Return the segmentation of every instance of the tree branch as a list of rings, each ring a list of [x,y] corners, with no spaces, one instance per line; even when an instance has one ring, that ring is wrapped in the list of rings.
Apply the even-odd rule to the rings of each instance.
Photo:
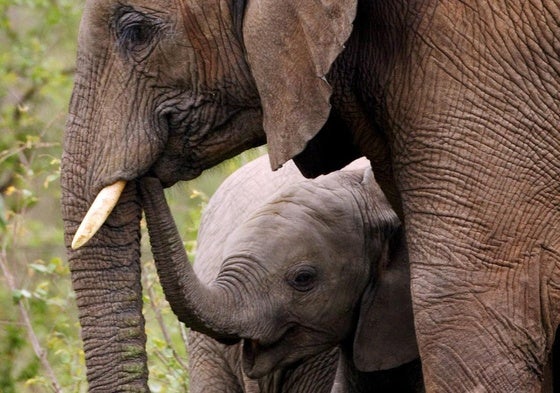
[[[142,276],[143,285],[147,292],[151,307],[153,311],[165,341],[167,345],[171,350],[173,355],[176,360],[185,371],[188,371],[188,367],[183,360],[175,350],[173,346],[171,338],[166,326],[160,309],[155,302],[156,296],[153,290],[153,285],[147,281],[146,277],[147,275],[145,270]]]
[[[20,299],[17,303],[18,308],[20,312],[20,318],[27,331],[32,346],[35,353],[50,379],[53,391],[57,393],[62,393],[62,389],[52,368],[48,360],[46,351],[42,347],[32,325],[27,308],[25,306],[24,299]],[[12,293],[18,289],[16,285],[14,277],[9,269],[7,256],[5,248],[3,248],[0,253],[0,267],[10,289]]]

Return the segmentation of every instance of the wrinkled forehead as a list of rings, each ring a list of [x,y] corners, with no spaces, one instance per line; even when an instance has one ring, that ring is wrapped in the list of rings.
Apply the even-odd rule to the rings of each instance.
[[[336,192],[332,189],[322,187],[308,181],[295,184],[279,192],[252,215],[248,221],[257,226],[284,226],[291,227],[297,233],[305,231],[311,228],[320,229],[326,227],[340,228],[351,227],[361,223],[361,214],[353,197],[347,193]]]
[[[118,1],[112,0],[88,0],[85,5],[82,20],[82,25],[95,30],[107,29],[117,15],[125,11],[133,11],[148,15],[156,16],[167,22],[173,19],[178,19],[180,16],[185,18],[185,13],[180,11],[187,9],[186,2],[181,0],[122,0]],[[194,9],[199,10],[202,6],[193,1]]]
[[[230,15],[231,10],[233,6],[230,1],[222,0],[121,0],[117,1],[113,0],[87,0],[84,9],[84,13],[101,13],[121,8],[128,8],[137,10],[142,12],[153,13],[161,12],[170,14],[174,14],[178,10],[186,10],[191,11],[180,15],[184,16],[191,15],[191,12],[193,16],[199,15],[208,18],[218,14],[226,16]]]
[[[283,191],[267,202],[231,233],[227,240],[225,247],[225,254],[230,255],[236,253],[247,253],[255,255],[283,255],[287,257],[300,258],[306,257],[311,258],[323,257],[325,253],[335,252],[340,255],[346,252],[347,248],[360,249],[363,237],[363,225],[361,214],[353,202],[346,200],[341,195],[334,195],[329,191],[301,185],[300,188],[291,188]],[[348,247],[352,244],[357,247]]]
[[[118,1],[112,0],[87,0],[85,4],[85,10],[90,10],[99,9],[97,10],[109,9],[117,7],[126,7],[126,6],[143,8],[147,10],[164,9],[176,8],[188,2],[187,0],[122,0]]]
[[[99,0],[89,0],[85,4],[82,16],[79,38],[79,45],[88,45],[93,47],[100,46],[96,41],[105,39],[111,35],[113,24],[120,14],[121,15],[126,11],[133,11],[145,14],[157,16],[167,21],[176,17],[180,6],[178,1],[160,1],[138,0],[131,1]]]
[[[176,34],[184,35],[182,44],[187,46],[196,45],[203,50],[210,50],[206,47],[223,47],[228,39],[224,38],[222,34],[231,34],[233,27],[233,18],[234,10],[233,2],[224,0],[104,0],[89,0],[85,6],[81,24],[79,42],[80,46],[97,47],[103,47],[100,43],[96,45],[96,41],[104,41],[111,37],[113,23],[125,14],[134,13],[157,21],[160,27],[165,27],[167,37],[173,38],[173,42],[177,43]]]

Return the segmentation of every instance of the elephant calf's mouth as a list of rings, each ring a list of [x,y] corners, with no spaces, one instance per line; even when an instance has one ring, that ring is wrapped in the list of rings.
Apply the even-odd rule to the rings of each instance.
[[[276,356],[272,356],[276,347],[279,345],[279,341],[270,345],[264,346],[257,340],[243,339],[243,368],[246,374],[251,378],[260,378],[270,373],[279,364],[279,359],[275,360]]]
[[[248,338],[243,339],[242,360],[244,372],[251,378],[259,378],[268,374],[281,366],[285,366],[291,362],[287,359],[288,357],[292,341],[297,340],[297,327],[291,327],[278,337],[271,341],[266,343],[261,340]]]

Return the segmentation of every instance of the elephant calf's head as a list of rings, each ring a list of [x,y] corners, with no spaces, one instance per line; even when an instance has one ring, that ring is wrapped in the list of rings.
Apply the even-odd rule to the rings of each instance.
[[[275,369],[286,366],[340,344],[344,340],[353,338],[359,316],[367,320],[372,313],[375,319],[389,325],[393,320],[388,316],[389,312],[406,314],[401,320],[409,319],[407,326],[400,326],[395,329],[412,329],[412,318],[408,288],[408,271],[403,272],[396,281],[404,293],[397,295],[406,300],[396,306],[397,310],[385,310],[388,304],[374,304],[381,275],[399,265],[398,270],[407,269],[406,252],[397,254],[395,249],[406,247],[400,241],[399,221],[376,185],[370,169],[351,172],[339,172],[312,181],[306,180],[285,187],[253,213],[228,237],[223,253],[224,261],[217,278],[212,285],[229,289],[239,301],[233,313],[238,319],[239,335],[244,338],[243,353],[243,368],[250,377],[261,377]],[[409,353],[399,355],[411,360],[417,355],[413,338],[402,345],[412,345]],[[383,360],[373,367],[392,366],[381,350],[377,352]],[[356,352],[370,351],[367,343]],[[357,335],[373,334],[368,328]],[[386,351],[401,350],[399,344]],[[389,261],[392,257],[398,255],[401,261]],[[395,364],[404,363],[400,357]]]

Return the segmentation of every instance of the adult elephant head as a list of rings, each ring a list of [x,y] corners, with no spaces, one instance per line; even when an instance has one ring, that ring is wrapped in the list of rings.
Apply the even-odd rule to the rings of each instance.
[[[131,181],[148,173],[167,185],[196,176],[204,169],[248,147],[265,142],[264,129],[274,169],[293,156],[303,172],[311,176],[338,168],[362,151],[372,162],[380,185],[405,222],[410,255],[415,321],[428,391],[533,391],[540,383],[544,363],[559,322],[560,168],[555,152],[560,151],[560,110],[558,102],[560,60],[557,49],[559,4],[551,0],[536,2],[482,0],[444,3],[434,0],[375,1],[371,0],[320,1],[232,0],[133,1],[91,1],[86,6],[80,36],[76,83],[70,111],[62,168],[63,208],[68,246],[89,206],[100,190],[118,180]],[[136,189],[130,181],[109,220],[86,246],[69,254],[80,313],[91,390],[118,391],[123,383],[146,390],[146,372],[139,286],[138,247],[139,202]]]
[[[203,170],[250,147],[264,142],[258,96],[243,54],[243,47],[239,36],[240,10],[223,2],[203,6],[193,2],[167,1],[151,2],[88,1],[86,5],[80,29],[76,77],[65,138],[62,165],[62,201],[67,246],[71,244],[78,227],[90,205],[104,205],[109,198],[112,202],[102,213],[92,212],[89,216],[107,215],[118,201],[113,214],[93,239],[86,246],[69,252],[70,267],[80,315],[90,390],[117,392],[124,386],[139,391],[147,391],[147,376],[140,282],[139,251],[139,227],[141,209],[133,180],[150,171],[168,186],[178,180],[196,177]],[[75,238],[73,248],[77,248],[91,236],[97,224],[86,221]],[[101,189],[117,189],[117,196],[107,197]],[[119,198],[124,182],[129,182]]]
[[[69,112],[62,163],[62,206],[73,286],[76,293],[91,391],[118,391],[123,385],[146,391],[147,373],[140,284],[139,249],[139,226],[141,211],[134,180],[147,173],[158,178],[166,186],[198,176],[203,170],[248,148],[264,143],[260,99],[246,56],[242,31],[244,3],[240,1],[212,0],[202,3],[198,1],[104,1],[86,1],[79,37],[76,79]],[[341,20],[346,28],[316,50],[326,50],[334,57],[349,34],[351,18],[340,4],[322,12],[337,26]],[[313,124],[307,121],[301,123],[302,128],[320,128],[319,119],[329,111],[325,107]],[[296,84],[301,94],[312,81],[307,76]],[[306,139],[294,131],[294,146],[302,145]],[[114,207],[113,213],[93,238],[88,241]],[[318,99],[309,91],[309,104]],[[322,95],[328,84],[322,81]]]

